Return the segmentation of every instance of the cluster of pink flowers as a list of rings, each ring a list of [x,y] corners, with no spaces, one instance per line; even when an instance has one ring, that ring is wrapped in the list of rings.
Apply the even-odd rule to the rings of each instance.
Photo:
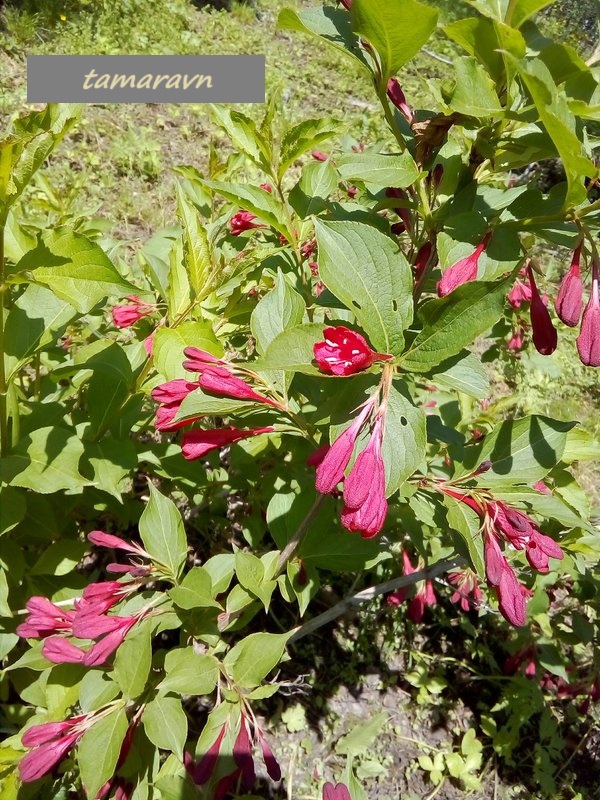
[[[535,522],[524,513],[503,502],[493,500],[481,495],[473,495],[456,491],[447,487],[441,487],[443,492],[472,508],[482,518],[482,532],[484,539],[484,555],[487,581],[495,589],[501,613],[508,621],[517,626],[523,626],[526,621],[526,603],[532,593],[518,581],[517,576],[500,547],[501,541],[524,552],[531,567],[541,573],[549,572],[549,558],[562,559],[564,554],[559,545],[550,537],[542,533]]]
[[[176,379],[160,385],[151,391],[153,399],[160,404],[156,415],[155,428],[160,431],[174,431],[201,420],[202,416],[181,421],[174,421],[184,399],[192,392],[198,389],[217,395],[264,404],[282,411],[283,407],[280,402],[260,394],[254,390],[252,386],[233,372],[248,373],[244,369],[218,358],[207,352],[194,347],[189,347],[184,350],[187,360],[182,364],[187,371],[197,373],[199,378],[195,381]],[[231,426],[226,428],[212,429],[193,429],[184,433],[182,444],[182,453],[186,459],[198,459],[211,451],[234,443],[248,437],[274,431],[272,426],[243,430]]]
[[[577,346],[580,358],[583,364],[587,366],[600,366],[600,326],[599,265],[596,258],[592,257],[592,286],[589,301],[583,309],[583,295],[584,289],[580,269],[580,262],[582,249],[581,245],[575,249],[570,267],[561,284],[555,303],[557,313],[562,322],[571,327],[575,327],[581,323],[579,335],[577,339]]]
[[[26,604],[29,615],[17,628],[18,636],[31,639],[44,639],[42,655],[53,663],[80,663],[89,667],[102,665],[121,645],[130,629],[139,621],[147,616],[149,611],[144,609],[129,616],[109,615],[107,612],[137,590],[143,582],[142,578],[151,574],[151,566],[135,563],[127,565],[113,564],[106,568],[112,572],[129,573],[134,579],[127,582],[109,581],[89,584],[84,590],[81,597],[73,600],[73,609],[67,611],[44,597],[31,597]],[[142,558],[150,560],[149,554],[137,545],[131,544],[115,536],[95,530],[87,537],[94,543],[102,546],[121,549]],[[75,645],[70,639],[95,640],[93,645],[87,650]]]
[[[254,719],[242,710],[239,730],[233,746],[233,759],[236,766],[232,772],[219,780],[213,794],[214,800],[224,800],[240,781],[247,791],[251,790],[256,780],[253,751],[259,746],[268,775],[273,781],[281,780],[281,769],[262,731]],[[196,785],[204,785],[209,781],[217,765],[223,740],[230,724],[228,719],[222,727],[212,745],[196,764],[188,753],[184,753],[184,765]]]
[[[350,531],[359,531],[364,538],[375,536],[382,528],[387,514],[386,483],[385,466],[382,455],[382,448],[387,407],[387,396],[379,403],[382,385],[360,408],[360,412],[347,429],[327,448],[319,448],[311,462],[316,465],[316,489],[325,494],[335,491],[340,481],[344,481],[344,506],[341,517],[342,524]],[[368,368],[377,360],[390,360],[392,355],[376,353],[369,346],[363,336],[343,326],[325,328],[323,340],[314,345],[315,360],[322,371],[339,376],[348,376]],[[344,473],[350,462],[358,438],[368,428],[371,435],[366,446],[358,455],[347,477]]]
[[[124,298],[130,302],[125,305],[118,305],[113,307],[112,312],[112,316],[114,325],[119,328],[125,328],[131,326],[144,317],[150,314],[156,310],[156,306],[148,304],[135,295],[131,295]]]

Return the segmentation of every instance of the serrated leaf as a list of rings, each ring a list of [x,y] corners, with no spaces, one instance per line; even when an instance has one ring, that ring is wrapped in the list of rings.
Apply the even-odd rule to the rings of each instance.
[[[122,743],[128,728],[128,721],[125,712],[122,708],[118,708],[92,725],[84,734],[79,742],[77,750],[77,758],[80,770],[81,780],[89,798],[95,798],[101,787],[111,778],[114,773],[120,753]]]
[[[360,48],[358,38],[352,29],[350,14],[344,9],[325,6],[321,8],[314,7],[298,12],[287,7],[280,11],[278,19],[278,27],[285,29],[303,32],[322,39],[343,53],[354,58],[364,67],[368,69],[367,64]]]
[[[452,359],[441,366],[443,370],[431,372],[431,380],[443,387],[447,387],[477,399],[483,399],[488,397],[490,393],[490,380],[483,364],[477,356],[467,351],[462,351],[456,359]]]
[[[281,159],[278,171],[278,178],[281,179],[291,164],[308,150],[315,147],[324,141],[339,134],[340,123],[330,119],[306,119],[286,131],[281,146]]]
[[[129,294],[135,294],[140,291],[120,275],[106,254],[98,244],[65,226],[60,228],[45,230],[41,236],[36,247],[25,254],[15,268],[13,273],[25,273],[33,282],[47,286],[60,298],[72,306],[80,313],[87,313],[102,300],[115,295],[120,297]]]
[[[454,59],[454,64],[456,76],[456,85],[449,103],[450,107],[456,112],[474,117],[485,118],[495,116],[501,116],[503,112],[493,81],[484,68],[474,57],[466,56]]]
[[[416,407],[403,395],[392,386],[389,396],[382,452],[386,470],[386,496],[390,496],[423,464],[425,457],[426,439],[426,419],[422,410]]]
[[[279,269],[274,289],[262,298],[252,313],[251,320],[251,330],[256,340],[259,353],[263,353],[279,333],[291,327],[297,326],[301,323],[305,308],[304,300],[291,286]]]
[[[0,477],[5,483],[30,489],[43,494],[48,494],[63,490],[75,491],[89,484],[79,473],[78,468],[79,461],[83,453],[83,445],[77,436],[67,429],[51,426],[32,431],[20,441],[9,456],[0,460]]]
[[[481,521],[478,515],[470,508],[454,498],[444,495],[443,500],[447,510],[448,525],[462,537],[466,546],[473,568],[481,578],[485,578],[485,567],[483,541],[480,531]]]
[[[149,482],[150,499],[140,518],[139,525],[140,536],[148,553],[168,569],[176,581],[186,560],[187,550],[187,541],[181,515],[172,501],[160,493],[153,485]]]
[[[357,180],[383,187],[405,188],[414,183],[419,176],[420,172],[411,154],[408,151],[400,155],[385,155],[374,153],[365,153],[351,154],[343,156],[336,161],[336,166],[341,177],[345,180]]]
[[[178,208],[178,215],[183,227],[183,245],[184,263],[188,273],[189,279],[197,300],[201,301],[210,293],[212,286],[212,256],[206,229],[202,224],[196,207],[188,200],[179,184],[176,185]]]
[[[502,314],[505,304],[507,287],[506,280],[498,283],[474,282],[460,286],[447,297],[429,301],[422,308],[420,314],[424,321],[423,329],[402,357],[401,364],[404,369],[417,372],[426,372],[456,355],[479,336],[493,326]]]
[[[412,285],[413,281],[411,269],[403,253],[392,239],[373,227],[359,222],[326,222],[314,220],[319,252],[319,274],[323,282],[353,313],[370,338],[372,347],[383,353],[401,354],[404,346],[404,332],[411,324],[413,317]]]

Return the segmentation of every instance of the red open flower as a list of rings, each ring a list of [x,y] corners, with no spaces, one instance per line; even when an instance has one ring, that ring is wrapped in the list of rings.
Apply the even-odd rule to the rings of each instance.
[[[231,234],[236,236],[250,229],[266,227],[259,223],[255,223],[256,215],[255,215],[248,211],[239,211],[232,216],[230,220],[230,230]]]
[[[113,321],[116,327],[121,328],[129,327],[142,318],[155,311],[155,306],[147,304],[135,295],[125,297],[130,301],[128,305],[120,305],[113,307],[112,312]]]
[[[392,355],[378,353],[371,349],[364,337],[360,334],[344,326],[337,326],[324,329],[324,340],[316,343],[313,348],[315,360],[322,371],[338,376],[348,376],[368,368],[377,360],[391,360]]]

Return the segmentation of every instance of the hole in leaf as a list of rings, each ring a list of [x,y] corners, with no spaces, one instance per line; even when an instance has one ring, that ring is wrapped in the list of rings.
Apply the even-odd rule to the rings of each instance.
[[[400,422],[402,426],[407,426],[408,424],[406,417],[402,416],[401,415]]]
[[[398,305],[396,300],[393,300],[392,303],[393,308],[394,312],[397,312],[398,310]]]
[[[357,308],[359,310],[361,310],[361,306],[356,300],[352,300],[352,302],[353,306]]]

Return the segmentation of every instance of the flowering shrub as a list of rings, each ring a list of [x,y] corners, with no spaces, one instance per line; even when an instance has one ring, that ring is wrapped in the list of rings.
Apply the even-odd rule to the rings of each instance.
[[[221,162],[214,152],[206,175],[189,166],[178,169],[178,232],[157,236],[141,250],[137,266],[111,259],[86,223],[35,228],[27,216],[28,190],[36,171],[78,119],[78,108],[52,105],[18,120],[0,146],[0,285],[0,424],[3,550],[0,559],[0,655],[5,665],[5,697],[22,708],[9,716],[0,769],[3,797],[174,798],[221,798],[252,793],[259,773],[277,784],[283,777],[276,744],[258,710],[286,681],[279,672],[301,635],[318,627],[313,601],[323,584],[359,572],[397,613],[418,625],[444,603],[433,578],[447,572],[446,597],[470,622],[522,642],[507,671],[534,677],[539,662],[549,691],[599,693],[598,664],[569,678],[567,647],[592,645],[598,609],[593,590],[599,536],[569,465],[597,455],[597,447],[576,423],[537,415],[504,417],[492,401],[487,362],[500,347],[517,352],[531,346],[548,357],[565,328],[581,325],[576,349],[584,365],[600,366],[597,232],[600,204],[587,199],[598,172],[584,127],[598,115],[594,72],[566,46],[540,37],[531,15],[549,2],[473,0],[473,15],[446,26],[443,32],[466,52],[454,61],[452,82],[438,84],[438,108],[421,110],[403,91],[398,74],[429,38],[438,24],[435,10],[414,0],[349,0],[337,6],[281,13],[280,25],[342,49],[369,73],[388,129],[386,142],[356,142],[348,153],[333,148],[337,122],[313,118],[280,132],[273,102],[261,122],[219,105],[212,112],[241,157]],[[446,770],[467,789],[476,786],[482,746],[469,731],[457,751],[421,762],[435,784]],[[512,187],[509,172],[560,156],[567,177],[547,194],[526,185]],[[483,720],[493,750],[509,764],[528,716],[517,696],[505,731]],[[346,772],[321,786],[324,800],[363,799],[349,751]],[[573,252],[557,295],[539,254],[548,242]],[[581,597],[578,608],[552,606],[557,591]],[[236,175],[242,159],[251,180]]]

